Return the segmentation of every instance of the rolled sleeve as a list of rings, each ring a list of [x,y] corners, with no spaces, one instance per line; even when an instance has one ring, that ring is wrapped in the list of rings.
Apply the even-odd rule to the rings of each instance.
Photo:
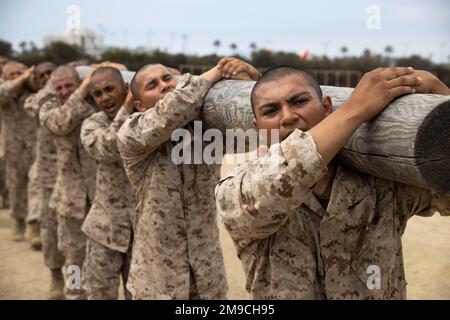
[[[55,108],[52,104],[54,105],[54,101],[45,103],[41,108],[39,115],[41,124],[53,133],[62,136],[70,133],[87,118],[95,112],[94,108],[84,101],[84,98],[77,89],[69,98],[63,106]]]
[[[305,197],[310,188],[327,172],[327,166],[318,152],[311,135],[296,129],[289,137],[279,144],[273,145],[266,156],[253,161],[246,162],[238,166],[225,178],[220,180],[216,188],[216,202],[218,210],[222,217],[227,228],[239,238],[253,238],[257,239],[266,237],[277,231],[285,222],[291,212],[305,201]]]

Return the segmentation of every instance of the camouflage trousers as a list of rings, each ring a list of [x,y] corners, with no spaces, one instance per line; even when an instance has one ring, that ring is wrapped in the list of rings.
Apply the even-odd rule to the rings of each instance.
[[[65,258],[66,276],[66,285],[65,294],[67,299],[74,300],[85,299],[85,293],[82,287],[81,282],[82,278],[81,271],[82,270],[85,257],[86,243],[86,237],[81,230],[81,226],[84,220],[79,219],[67,218],[57,213],[57,218],[58,226],[57,230],[58,240],[58,248],[62,253]],[[68,285],[75,279],[72,277],[77,276],[76,270],[79,270],[80,285],[72,286]]]
[[[188,299],[191,300],[200,300],[200,296],[198,292],[197,285],[196,287],[195,280],[193,271],[190,265],[189,268],[189,295]]]
[[[131,300],[131,295],[126,288],[131,258],[131,249],[124,253],[110,249],[102,245],[93,239],[88,237],[86,248],[86,256],[83,275],[83,283],[89,300],[117,300],[119,295],[120,277],[122,280],[126,299]]]
[[[41,228],[40,228],[44,261],[45,265],[50,269],[55,269],[60,268],[64,265],[65,259],[64,257],[58,248],[58,236],[57,234],[58,224],[56,212],[49,207],[50,198],[52,193],[52,189],[43,187],[38,188],[37,205],[37,210],[39,210],[41,218]]]
[[[8,194],[8,189],[6,181],[6,167],[5,160],[1,159],[0,160],[0,200],[2,203],[0,207],[1,208],[5,208],[7,204],[5,201]]]
[[[39,185],[33,177],[36,176],[36,172],[37,168],[35,164],[33,164],[28,175],[29,180],[28,181],[27,191],[28,203],[28,212],[26,220],[28,224],[29,223],[35,221],[40,221],[42,212],[40,206],[40,199],[41,195],[40,189],[41,189]]]
[[[9,199],[12,219],[27,219],[28,205],[27,189],[28,181],[28,174],[31,164],[31,156],[26,153],[21,156],[23,157],[10,155],[5,158],[6,164],[7,184],[9,191]]]

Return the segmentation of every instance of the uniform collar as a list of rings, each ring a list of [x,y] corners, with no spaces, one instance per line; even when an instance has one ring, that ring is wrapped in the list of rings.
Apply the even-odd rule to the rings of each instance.
[[[364,175],[340,166],[338,166],[331,193],[331,195],[327,211],[322,221],[323,222],[336,216],[346,213],[348,209],[360,201],[370,193],[370,188],[367,181],[367,177]],[[317,205],[319,204],[316,198]]]

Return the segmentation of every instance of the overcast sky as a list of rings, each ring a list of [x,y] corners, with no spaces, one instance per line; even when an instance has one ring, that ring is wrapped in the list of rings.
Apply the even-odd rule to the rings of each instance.
[[[81,12],[81,27],[90,29],[104,36],[107,44],[132,48],[141,46],[165,49],[171,52],[181,52],[183,48],[182,34],[187,35],[185,47],[188,54],[206,54],[215,52],[212,42],[217,39],[222,43],[219,54],[231,54],[229,46],[233,41],[238,47],[238,52],[245,55],[249,53],[249,43],[254,42],[261,48],[269,47],[276,51],[285,50],[300,52],[306,48],[314,54],[340,55],[340,48],[344,45],[348,47],[350,55],[360,55],[365,48],[380,54],[388,44],[394,48],[394,56],[410,54],[430,55],[435,62],[448,62],[450,53],[450,0],[417,1],[393,0],[288,1],[284,0],[260,1],[230,0],[221,1],[205,0],[166,0],[162,1],[126,0],[20,0],[10,1],[0,0],[0,38],[13,43],[16,47],[20,41],[34,41],[40,48],[43,36],[49,34],[60,35],[65,31],[69,15],[66,11],[69,6],[77,5]],[[376,12],[369,9],[372,4],[380,10],[379,21]]]

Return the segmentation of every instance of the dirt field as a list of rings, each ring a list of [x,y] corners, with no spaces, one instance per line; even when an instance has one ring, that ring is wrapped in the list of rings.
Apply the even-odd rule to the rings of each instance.
[[[408,284],[408,299],[450,299],[450,217],[446,218],[436,215],[430,218],[416,217],[410,220],[406,233],[403,239],[404,244],[405,266]],[[49,272],[43,264],[42,252],[32,252],[27,242],[12,242],[9,238],[12,222],[7,211],[0,209],[0,299],[45,299],[49,282]],[[247,299],[248,295],[244,288],[244,276],[241,265],[235,254],[235,250],[228,234],[221,228],[221,239],[225,256],[225,260],[229,284],[229,299]]]

